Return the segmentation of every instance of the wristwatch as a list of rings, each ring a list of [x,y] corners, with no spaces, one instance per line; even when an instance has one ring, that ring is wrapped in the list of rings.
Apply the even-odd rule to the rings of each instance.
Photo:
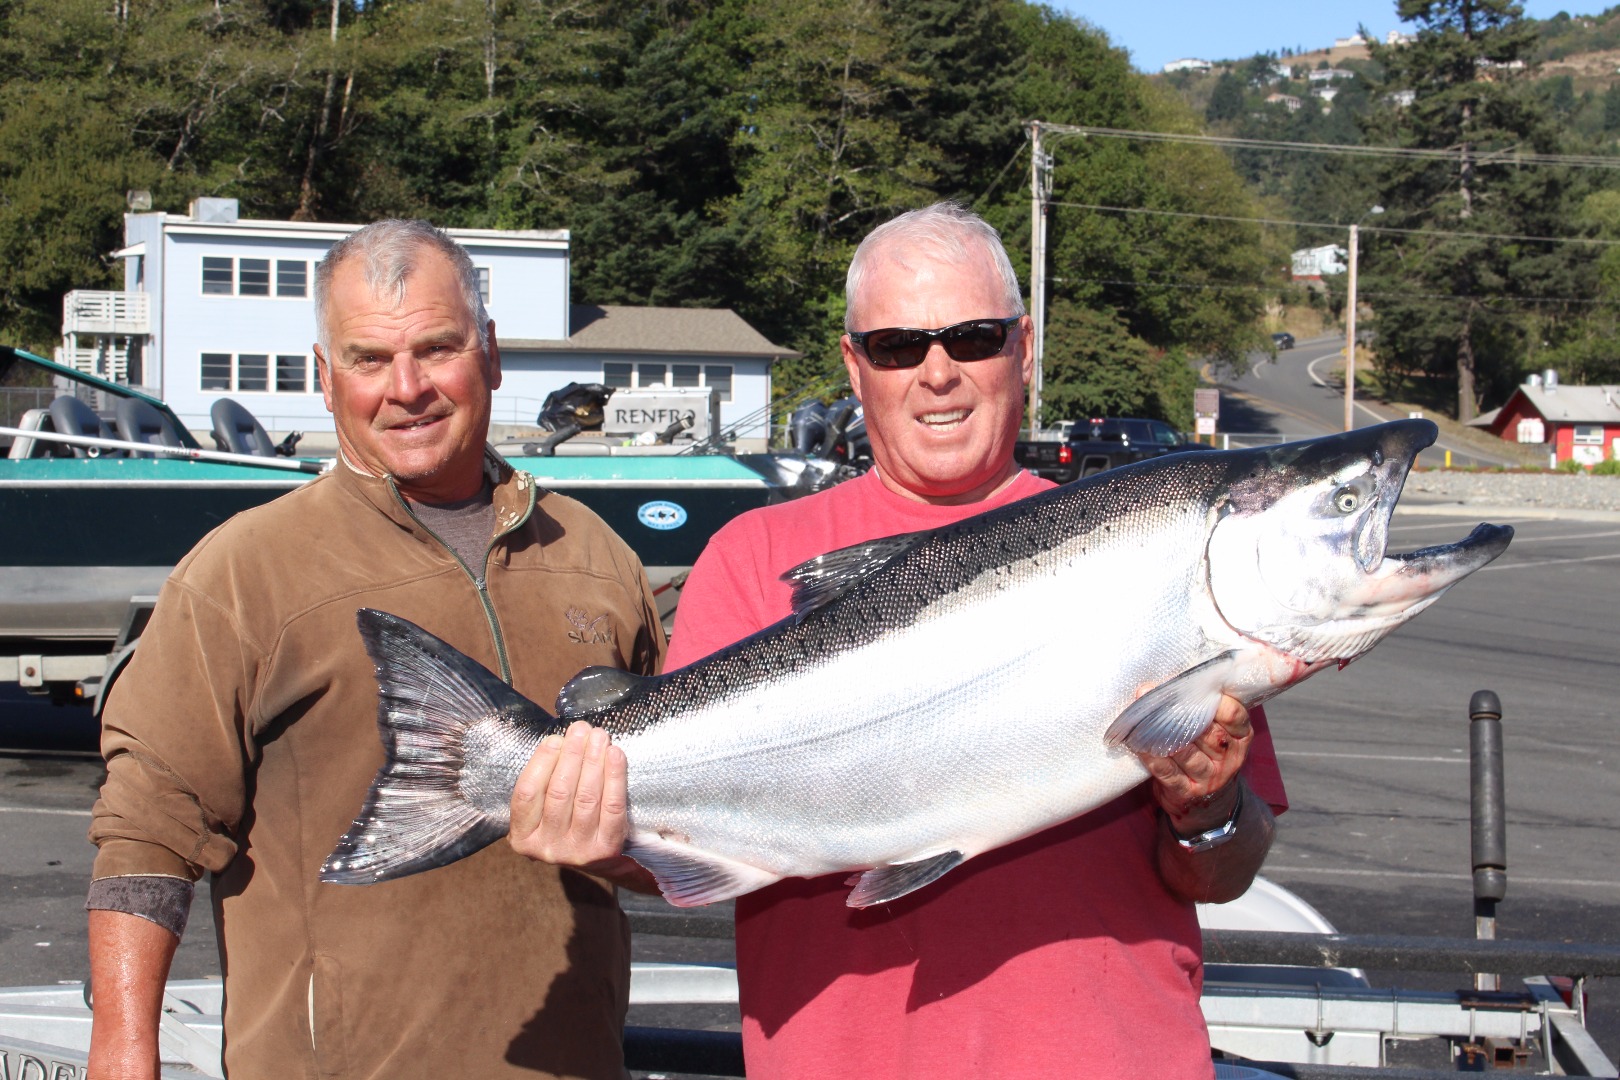
[[[1197,834],[1189,838],[1183,838],[1172,829],[1172,834],[1181,848],[1187,852],[1199,853],[1211,850],[1232,840],[1236,835],[1238,818],[1243,802],[1243,789],[1240,785],[1230,816],[1224,824]]]

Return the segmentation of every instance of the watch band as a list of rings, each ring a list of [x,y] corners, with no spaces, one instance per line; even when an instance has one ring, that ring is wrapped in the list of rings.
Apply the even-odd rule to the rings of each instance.
[[[1244,793],[1240,783],[1231,814],[1225,823],[1185,839],[1171,830],[1179,845],[1183,850],[1193,853],[1199,853],[1211,850],[1228,842],[1236,836],[1238,819],[1243,803]]]

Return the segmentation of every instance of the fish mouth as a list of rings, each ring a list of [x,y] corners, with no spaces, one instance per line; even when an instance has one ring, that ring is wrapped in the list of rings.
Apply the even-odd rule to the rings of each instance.
[[[1454,583],[1482,568],[1505,551],[1514,535],[1514,528],[1481,522],[1463,540],[1420,549],[1407,553],[1386,555],[1375,577],[1384,577],[1430,591],[1429,602]]]
[[[1461,541],[1383,557],[1375,571],[1362,576],[1357,587],[1342,598],[1341,610],[1332,618],[1312,626],[1298,627],[1277,644],[1305,662],[1337,661],[1342,665],[1359,656],[1382,638],[1432,605],[1456,583],[1487,565],[1505,551],[1514,534],[1512,527],[1482,523]]]

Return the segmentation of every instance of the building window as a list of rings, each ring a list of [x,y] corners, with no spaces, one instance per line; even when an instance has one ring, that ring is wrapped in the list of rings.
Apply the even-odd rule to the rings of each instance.
[[[234,294],[234,261],[227,257],[202,256],[202,290],[203,294],[224,295]]]
[[[490,267],[475,267],[477,279],[479,296],[483,303],[487,305],[490,303],[490,295],[491,278]]]
[[[308,275],[308,265],[306,261],[298,260],[276,260],[276,296],[281,297],[307,297]]]
[[[1594,445],[1601,446],[1603,442],[1603,429],[1601,425],[1574,425],[1572,435],[1574,445]]]
[[[308,389],[308,358],[301,355],[277,355],[276,360],[276,391],[286,393],[302,393]]]
[[[718,390],[718,397],[721,402],[730,402],[732,398],[732,387],[733,369],[731,365],[705,365],[704,386]]]
[[[220,256],[202,256],[203,277],[202,292],[207,295],[303,298],[309,296],[309,264],[307,260],[272,260],[268,258],[235,258]]]
[[[244,296],[270,296],[270,259],[242,258],[238,265],[238,294]]]
[[[607,386],[616,389],[672,387],[705,387],[717,390],[720,402],[730,402],[732,398],[733,367],[729,365],[670,364],[649,362],[638,363],[622,362],[604,362],[602,382]]]
[[[309,358],[305,355],[274,355],[251,353],[238,354],[209,352],[201,354],[201,389],[206,391],[304,393],[309,391]]]
[[[232,380],[233,356],[227,353],[203,353],[201,357],[201,390],[232,390]]]
[[[239,354],[237,362],[237,377],[235,389],[240,391],[263,392],[268,389],[269,356],[265,354]]]

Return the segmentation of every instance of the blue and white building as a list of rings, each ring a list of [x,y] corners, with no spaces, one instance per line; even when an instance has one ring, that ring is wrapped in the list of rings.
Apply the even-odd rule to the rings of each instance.
[[[361,226],[349,224],[238,219],[236,199],[198,199],[189,215],[132,212],[125,217],[125,292],[76,291],[65,298],[63,363],[146,388],[166,401],[190,428],[206,433],[212,402],[227,395],[251,410],[269,431],[332,432],[320,391],[314,356],[313,270],[332,244]],[[570,305],[570,234],[565,230],[447,229],[472,255],[501,350],[504,380],[493,402],[495,424],[531,429],[546,395],[572,381],[617,387],[710,387],[719,394],[721,426],[735,430],[745,448],[764,448],[773,360],[796,354],[773,344],[730,310]]]

